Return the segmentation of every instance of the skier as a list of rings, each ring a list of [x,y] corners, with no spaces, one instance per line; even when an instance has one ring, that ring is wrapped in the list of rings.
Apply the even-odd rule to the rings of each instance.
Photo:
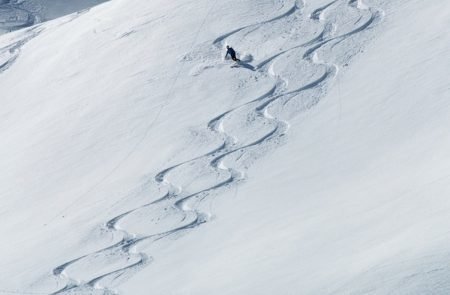
[[[236,54],[235,50],[231,47],[227,45],[226,48],[227,48],[227,52],[225,57],[226,59],[228,55],[230,55],[233,61],[238,62],[240,62],[240,60],[236,58]]]

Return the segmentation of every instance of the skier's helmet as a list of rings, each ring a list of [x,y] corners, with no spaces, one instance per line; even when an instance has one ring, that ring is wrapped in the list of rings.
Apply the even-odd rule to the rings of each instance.
[[[231,47],[228,45],[225,47],[228,49]]]

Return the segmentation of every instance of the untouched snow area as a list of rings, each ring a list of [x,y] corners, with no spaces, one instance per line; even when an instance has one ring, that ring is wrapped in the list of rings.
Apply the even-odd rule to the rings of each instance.
[[[450,34],[450,4],[443,1],[403,0],[317,0],[171,1],[113,0],[80,12],[100,1],[0,1],[0,29],[4,32],[24,28],[0,36],[0,163],[0,236],[0,294],[197,294],[450,294],[450,201],[450,139],[447,132],[450,125]],[[225,45],[233,45],[243,62],[234,69],[232,61],[224,59]]]

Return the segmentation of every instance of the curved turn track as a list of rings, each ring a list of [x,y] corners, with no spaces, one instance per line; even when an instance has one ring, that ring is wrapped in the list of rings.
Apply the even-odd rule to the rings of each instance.
[[[255,67],[255,72],[271,78],[273,85],[266,93],[243,104],[227,110],[211,119],[206,126],[212,137],[220,137],[222,142],[219,146],[207,153],[165,168],[154,176],[154,185],[167,192],[161,198],[115,216],[104,223],[104,229],[117,237],[118,242],[105,248],[68,261],[54,268],[53,273],[63,287],[51,294],[117,294],[114,290],[119,284],[153,261],[146,253],[137,250],[138,246],[152,244],[174,235],[188,232],[209,221],[210,213],[200,210],[200,204],[207,197],[220,192],[245,180],[245,174],[248,164],[285,142],[287,133],[290,127],[289,123],[278,118],[277,114],[273,109],[281,109],[288,103],[305,93],[312,98],[306,109],[318,103],[338,73],[340,65],[321,56],[333,55],[332,50],[337,44],[351,39],[353,45],[358,35],[371,28],[381,19],[381,12],[375,8],[369,7],[359,0],[342,1],[334,0],[321,7],[311,9],[310,15],[305,15],[307,4],[299,1],[292,1],[289,9],[278,16],[265,21],[235,29],[216,38],[212,43],[216,49],[223,47],[228,38],[242,34],[257,34],[259,27],[266,25],[282,24],[288,20],[299,19],[321,28],[310,40],[302,40],[295,44],[260,60]],[[291,54],[298,57],[316,73],[310,81],[291,87],[291,80],[276,70],[276,62]],[[234,135],[237,130],[227,129],[225,125],[233,126],[233,121],[242,116],[254,118],[254,122],[264,124],[266,132],[257,138],[244,138]],[[192,166],[196,167],[211,179],[193,192],[174,180],[175,175],[183,175]],[[145,232],[136,232],[120,225],[126,221],[139,220],[138,216],[146,215],[150,217],[156,211],[158,215],[158,226],[147,225]],[[358,19],[350,28],[346,23],[344,31],[339,31],[339,17],[344,17],[347,10],[352,10],[360,15]],[[84,277],[76,277],[71,269],[81,265],[88,266],[89,270]],[[258,129],[257,124],[249,124],[249,130]]]

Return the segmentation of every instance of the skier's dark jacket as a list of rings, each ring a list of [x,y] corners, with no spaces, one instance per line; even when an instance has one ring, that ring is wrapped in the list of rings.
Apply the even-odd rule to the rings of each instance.
[[[231,57],[231,58],[235,59],[236,58],[236,54],[235,50],[231,47],[228,48],[225,58],[226,57],[227,57],[229,53]]]

